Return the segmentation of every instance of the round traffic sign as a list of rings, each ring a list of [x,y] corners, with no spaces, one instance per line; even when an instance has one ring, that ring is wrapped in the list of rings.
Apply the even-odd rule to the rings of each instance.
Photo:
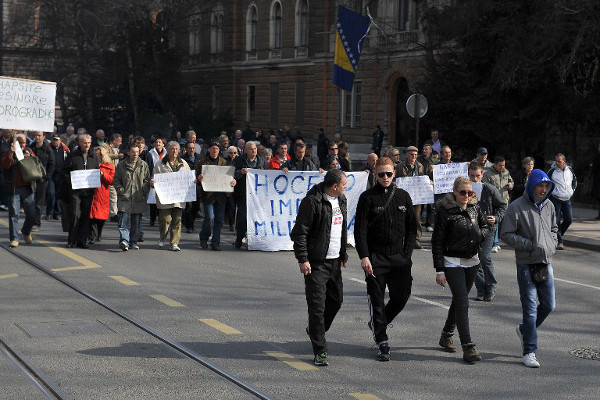
[[[418,115],[420,119],[427,113],[428,109],[428,102],[426,98],[421,94],[412,94],[408,99],[406,103],[406,108],[409,115],[414,118]],[[416,108],[418,108],[418,113],[417,115]]]

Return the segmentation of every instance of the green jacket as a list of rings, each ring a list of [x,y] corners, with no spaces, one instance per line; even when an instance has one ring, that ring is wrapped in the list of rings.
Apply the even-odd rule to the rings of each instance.
[[[491,184],[497,188],[502,196],[503,200],[507,205],[510,201],[510,192],[514,186],[514,182],[509,172],[506,168],[501,172],[497,172],[493,167],[485,172],[482,181]]]
[[[117,193],[117,203],[118,211],[122,212],[135,214],[142,213],[147,209],[147,201],[150,188],[150,173],[148,165],[145,161],[139,159],[134,163],[128,158],[118,163],[115,173],[113,185]]]

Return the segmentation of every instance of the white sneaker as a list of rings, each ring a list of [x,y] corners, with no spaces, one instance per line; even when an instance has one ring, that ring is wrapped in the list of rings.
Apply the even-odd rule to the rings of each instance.
[[[521,344],[521,348],[523,348],[523,337],[522,333],[520,329],[520,325],[518,324],[516,327],[516,333],[520,340]]]
[[[160,241],[159,240],[158,245],[159,248],[163,248],[165,244],[164,241]]]
[[[181,250],[179,246],[177,245],[172,245],[171,250],[174,251],[179,251]]]
[[[498,250],[501,250],[501,247],[502,246],[498,245],[496,246]]]
[[[433,227],[429,226],[426,228],[427,233],[428,232],[432,232],[434,231]]]
[[[536,368],[540,367],[540,363],[537,361],[535,353],[529,353],[525,355],[524,355],[522,359],[522,363],[526,366],[530,368]]]
[[[499,251],[499,246],[494,246],[493,248],[492,246],[491,252],[494,253],[498,253]]]

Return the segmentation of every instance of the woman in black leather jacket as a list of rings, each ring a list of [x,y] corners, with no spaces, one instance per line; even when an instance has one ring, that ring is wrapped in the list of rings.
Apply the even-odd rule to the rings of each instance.
[[[460,177],[455,180],[452,193],[448,193],[445,197],[436,204],[438,210],[432,240],[432,251],[437,283],[443,287],[448,283],[452,293],[452,301],[439,344],[448,351],[455,352],[456,348],[452,339],[455,328],[458,328],[459,336],[463,350],[463,360],[470,363],[480,361],[481,357],[475,349],[475,345],[471,340],[468,315],[468,294],[473,285],[479,264],[478,251],[481,243],[489,233],[489,226],[477,203],[477,199],[470,180],[464,177]]]

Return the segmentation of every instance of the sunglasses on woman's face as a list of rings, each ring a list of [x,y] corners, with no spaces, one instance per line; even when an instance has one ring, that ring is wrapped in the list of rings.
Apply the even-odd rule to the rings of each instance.
[[[459,194],[463,196],[467,196],[470,197],[476,194],[475,193],[474,191],[460,190],[462,191],[458,191]]]
[[[389,179],[390,178],[393,176],[393,172],[382,172],[378,173],[378,175],[379,178],[384,178],[386,175]]]
[[[237,152],[230,152],[227,154],[237,154]]]

